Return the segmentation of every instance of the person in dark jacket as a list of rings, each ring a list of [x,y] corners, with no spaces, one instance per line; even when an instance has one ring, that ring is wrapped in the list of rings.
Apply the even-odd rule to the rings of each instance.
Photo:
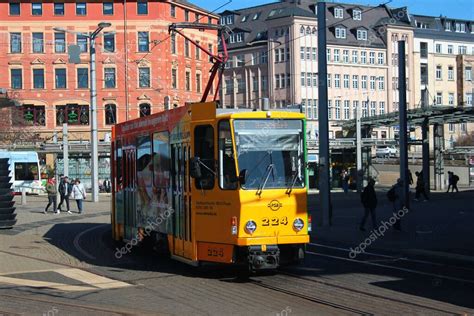
[[[453,194],[455,189],[458,194],[459,191],[457,185],[457,184],[459,181],[459,176],[458,176],[452,172],[451,171],[452,177],[452,192]]]
[[[416,186],[415,201],[419,201],[418,200],[420,197],[420,195],[423,195],[425,200],[423,201],[427,201],[428,199],[425,188],[425,183],[423,177],[422,171],[420,172],[415,172],[416,178],[417,176]]]
[[[361,200],[363,207],[364,205],[365,212],[359,227],[361,231],[365,231],[365,223],[370,212],[373,228],[377,227],[376,226],[376,216],[375,211],[377,204],[377,198],[374,187],[375,183],[374,179],[370,179],[367,185],[364,189],[361,195]]]
[[[57,193],[56,184],[54,178],[49,178],[47,183],[46,186],[46,191],[48,195],[48,203],[43,213],[46,214],[50,206],[53,205],[53,213],[58,214],[60,213],[58,212],[57,211]]]
[[[58,212],[62,212],[61,207],[65,201],[66,204],[67,211],[70,215],[71,214],[69,200],[69,196],[71,192],[72,187],[69,182],[68,176],[64,176],[61,181],[58,189],[60,196],[60,202],[58,206]]]

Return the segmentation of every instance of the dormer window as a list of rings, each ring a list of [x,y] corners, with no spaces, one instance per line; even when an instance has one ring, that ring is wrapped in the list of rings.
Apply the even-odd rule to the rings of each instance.
[[[445,24],[445,31],[451,31],[451,23],[450,21],[446,21]]]
[[[248,15],[244,15],[241,20],[241,22],[246,22],[247,21],[249,16]]]
[[[362,20],[362,11],[359,9],[354,9],[353,12],[353,20],[360,20],[358,21]]]
[[[278,12],[276,11],[278,10],[275,9],[271,10],[268,16],[270,17],[276,14]]]
[[[227,25],[235,23],[234,22],[234,15],[229,15],[225,17],[226,19],[226,23]]]
[[[358,29],[357,32],[357,40],[361,40],[366,41],[368,36],[367,35],[367,30],[363,29]]]
[[[339,26],[335,28],[335,37],[339,39],[345,39],[346,37],[346,28],[342,26]]]
[[[252,20],[256,20],[260,17],[261,13],[262,12],[258,12],[254,14]]]
[[[335,18],[337,18],[342,19],[343,17],[343,8],[339,7],[335,7],[337,8],[334,8],[334,14]]]
[[[466,32],[466,27],[465,23],[455,23],[455,32],[459,32],[464,33]]]
[[[237,33],[236,36],[236,42],[241,43],[239,42],[243,42],[244,34],[242,33]]]

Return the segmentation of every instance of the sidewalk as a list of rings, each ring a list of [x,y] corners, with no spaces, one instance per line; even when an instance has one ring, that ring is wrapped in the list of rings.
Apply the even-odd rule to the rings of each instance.
[[[378,235],[372,232],[372,239],[366,251],[380,251],[394,252],[463,262],[473,264],[474,260],[474,191],[465,190],[453,195],[442,192],[432,192],[429,202],[412,202],[409,212],[401,218],[402,232],[395,231],[388,225],[389,229]],[[309,203],[310,210],[312,209],[313,226],[312,241],[316,243],[354,248],[371,236],[372,224],[369,216],[366,225],[366,232],[359,231],[359,224],[364,212],[359,195],[355,192],[351,192],[346,195],[342,192],[336,192],[332,194],[333,210],[333,217],[332,226],[320,227],[317,223],[320,214],[318,214],[319,198],[317,194],[310,194]],[[386,196],[386,189],[377,188],[378,206],[376,210],[378,224],[377,228],[381,227],[381,221],[389,222],[389,218],[393,217],[391,205]]]

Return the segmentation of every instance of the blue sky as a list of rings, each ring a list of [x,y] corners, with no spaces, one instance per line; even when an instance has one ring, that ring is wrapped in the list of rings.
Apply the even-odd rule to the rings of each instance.
[[[474,0],[408,0],[394,0],[388,5],[392,7],[397,7],[408,6],[410,13],[415,14],[437,16],[441,15],[454,18],[474,20]],[[213,11],[228,2],[231,2],[217,11],[218,12],[228,9],[236,9],[254,6],[278,1],[274,0],[272,1],[266,0],[191,0],[189,1],[210,11]],[[334,2],[353,3],[375,5],[389,1],[390,0],[382,0],[378,1],[370,0],[353,0],[339,1],[335,0]]]

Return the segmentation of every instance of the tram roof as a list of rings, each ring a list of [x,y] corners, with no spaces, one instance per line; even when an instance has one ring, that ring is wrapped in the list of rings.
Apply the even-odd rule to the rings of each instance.
[[[428,119],[430,125],[437,124],[453,123],[474,122],[474,107],[465,107],[457,106],[459,107],[447,106],[428,106],[430,107],[425,107],[407,110],[407,121],[410,126],[421,126],[426,117]],[[399,126],[399,111],[386,114],[367,117],[362,117],[361,122],[362,126],[378,127],[387,126]],[[342,127],[346,129],[356,128],[356,119],[335,123],[332,125]]]

